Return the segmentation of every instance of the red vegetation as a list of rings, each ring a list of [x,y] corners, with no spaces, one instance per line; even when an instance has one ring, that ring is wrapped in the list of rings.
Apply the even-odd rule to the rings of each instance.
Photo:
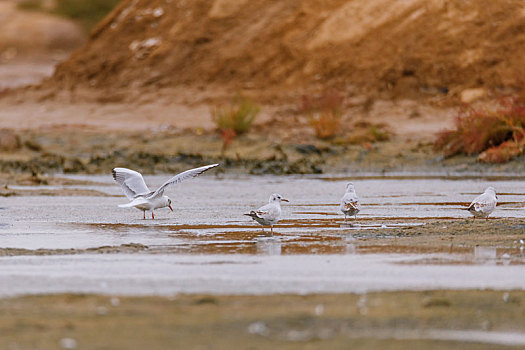
[[[222,150],[224,151],[233,141],[237,136],[237,134],[234,130],[230,129],[221,129],[220,132],[221,138],[223,143],[223,147]]]
[[[478,159],[483,162],[494,163],[504,163],[522,154],[525,147],[525,91],[515,96],[502,98],[499,102],[499,106],[495,109],[476,109],[469,106],[460,112],[456,120],[456,129],[443,131],[439,133],[434,145],[435,151],[442,151],[446,157],[462,154],[470,155],[480,154]]]
[[[331,111],[333,114],[341,114],[343,107],[344,101],[344,97],[341,93],[334,89],[332,89],[317,95],[303,95],[302,98],[301,105],[299,108],[299,112],[308,114],[315,113],[319,113],[327,111]]]
[[[481,161],[487,163],[505,163],[514,158],[522,154],[524,148],[513,141],[506,141],[498,146],[492,147],[480,154],[478,158]]]
[[[301,104],[297,110],[301,113],[305,113],[310,115],[310,124],[314,130],[316,135],[320,139],[330,139],[336,136],[337,133],[341,131],[341,118],[344,105],[344,96],[339,92],[337,90],[331,89],[316,95],[303,95]]]
[[[341,118],[340,114],[336,114],[331,111],[325,111],[310,119],[310,123],[314,130],[316,135],[320,139],[330,139],[334,137],[340,131],[341,125]]]

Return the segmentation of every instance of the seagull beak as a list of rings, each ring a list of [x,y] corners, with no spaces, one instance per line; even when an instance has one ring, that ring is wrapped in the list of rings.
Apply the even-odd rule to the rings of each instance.
[[[171,211],[173,211],[173,207],[172,209],[171,205],[168,206]]]
[[[288,202],[290,201],[284,198],[282,198],[281,201]]]

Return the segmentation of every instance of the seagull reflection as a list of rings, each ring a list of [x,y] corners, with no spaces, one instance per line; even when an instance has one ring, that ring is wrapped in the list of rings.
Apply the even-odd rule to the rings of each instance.
[[[280,239],[273,237],[257,237],[256,240],[256,246],[257,254],[262,255],[281,255],[282,251],[282,243]]]

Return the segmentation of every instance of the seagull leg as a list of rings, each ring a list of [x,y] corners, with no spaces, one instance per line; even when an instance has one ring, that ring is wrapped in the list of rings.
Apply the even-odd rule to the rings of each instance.
[[[355,214],[355,220],[357,220],[357,214]]]
[[[348,215],[344,214],[345,216],[344,221],[346,224],[347,217],[347,216]]]
[[[146,218],[145,213],[145,209],[143,212],[143,220],[147,219]]]
[[[152,213],[152,220],[154,220],[155,219],[153,211],[152,211],[151,215]]]

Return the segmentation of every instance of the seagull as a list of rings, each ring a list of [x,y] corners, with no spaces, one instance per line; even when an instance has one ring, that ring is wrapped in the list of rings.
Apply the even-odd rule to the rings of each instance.
[[[476,217],[480,217],[488,219],[487,217],[493,212],[497,204],[498,199],[496,195],[494,187],[488,187],[484,193],[475,198],[468,208],[466,208],[474,217],[474,221]]]
[[[260,224],[266,226],[270,226],[272,235],[273,233],[273,225],[277,223],[281,215],[281,201],[290,202],[279,194],[273,193],[269,199],[269,203],[265,205],[254,211],[253,210],[248,214],[243,215],[249,216]],[[262,231],[264,232],[264,226]]]
[[[153,210],[166,207],[173,211],[171,199],[163,194],[165,189],[171,185],[177,184],[189,179],[197,176],[210,169],[218,166],[220,164],[212,164],[188,170],[176,175],[162,185],[155,191],[151,191],[147,186],[141,174],[133,170],[125,168],[114,168],[112,171],[113,178],[122,188],[126,196],[131,202],[124,204],[118,206],[124,208],[134,207],[143,211],[144,215],[142,219],[146,219],[146,210],[151,211],[152,219],[155,219]]]
[[[345,223],[347,218],[347,215],[354,216],[357,218],[357,214],[360,210],[359,198],[356,193],[353,183],[349,182],[346,186],[346,194],[342,197],[341,202],[340,208],[341,212],[345,215]]]

